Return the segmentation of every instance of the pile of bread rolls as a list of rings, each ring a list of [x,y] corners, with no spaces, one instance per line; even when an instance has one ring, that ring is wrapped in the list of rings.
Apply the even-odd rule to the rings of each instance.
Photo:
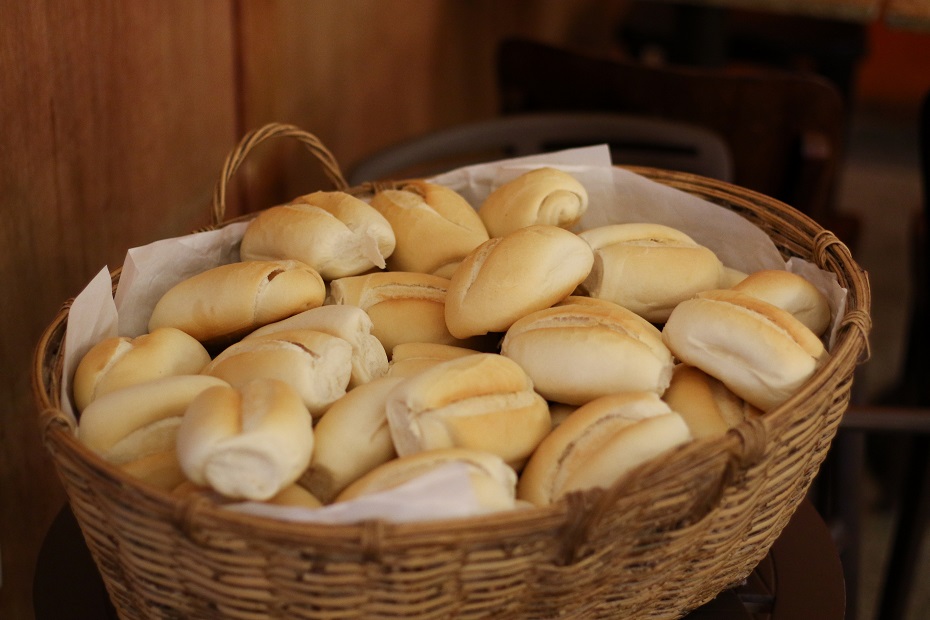
[[[245,228],[238,262],[218,266],[181,281],[162,296],[153,309],[147,335],[104,339],[83,357],[73,378],[73,400],[80,413],[77,436],[87,447],[132,475],[177,494],[204,493],[221,503],[247,500],[315,508],[390,489],[445,463],[463,465],[482,512],[551,503],[571,492],[612,485],[629,471],[688,442],[720,436],[750,416],[758,416],[784,402],[824,363],[827,353],[821,339],[831,319],[828,301],[808,280],[787,271],[736,272],[679,229],[646,222],[575,230],[590,201],[585,187],[565,171],[542,166],[498,187],[478,206],[449,188],[416,180],[363,199],[344,192],[317,192],[259,213]]]

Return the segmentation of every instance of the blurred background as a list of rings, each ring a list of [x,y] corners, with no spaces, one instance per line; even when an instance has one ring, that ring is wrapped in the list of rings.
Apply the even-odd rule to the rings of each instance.
[[[225,155],[245,132],[269,122],[292,123],[316,134],[346,169],[382,148],[429,131],[501,115],[504,106],[496,66],[500,43],[517,37],[596,57],[663,67],[712,68],[742,74],[762,67],[819,77],[833,84],[842,101],[842,145],[830,198],[830,216],[854,223],[840,235],[870,274],[874,300],[871,362],[858,369],[857,400],[878,401],[898,383],[906,344],[907,304],[913,292],[907,276],[913,216],[922,206],[917,126],[920,103],[930,88],[930,16],[921,0],[868,0],[635,2],[631,0],[311,0],[121,0],[9,0],[0,4],[0,261],[2,324],[0,414],[0,618],[32,618],[31,581],[43,536],[65,498],[42,444],[30,384],[32,356],[42,330],[100,269],[120,267],[126,249],[207,225],[211,195]],[[236,176],[230,201],[232,214],[263,208],[329,184],[314,160],[295,145],[263,144]],[[872,617],[896,504],[884,492],[885,470],[866,478],[858,617]],[[909,618],[930,618],[930,603],[917,597],[909,604]],[[929,562],[923,562],[918,591],[930,591]]]

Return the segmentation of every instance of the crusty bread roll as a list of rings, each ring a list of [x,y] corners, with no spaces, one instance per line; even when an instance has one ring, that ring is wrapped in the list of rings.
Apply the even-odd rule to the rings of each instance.
[[[394,347],[392,358],[389,365],[387,375],[393,377],[409,377],[446,360],[453,359],[478,352],[472,349],[450,345],[431,343],[412,342],[400,344]]]
[[[243,236],[240,253],[243,260],[268,260],[291,259],[300,261],[315,269],[326,280],[355,275],[372,269],[386,267],[385,259],[394,251],[396,240],[390,224],[378,211],[360,199],[341,191],[321,191],[299,197],[290,203],[261,211],[249,224]]]
[[[225,345],[262,326],[323,304],[326,293],[325,285],[318,272],[298,261],[283,260],[279,261],[251,261],[226,264],[185,279],[167,291],[156,304],[148,324],[150,333],[161,327],[175,327],[189,334],[201,342],[210,345]]]
[[[120,465],[120,469],[152,486],[168,491],[172,490],[187,480],[178,461],[175,447],[173,443],[168,449],[151,453]]]
[[[336,502],[345,502],[370,494],[390,490],[447,464],[456,463],[464,465],[467,469],[473,491],[482,513],[513,509],[517,476],[515,471],[495,455],[479,451],[456,448],[449,448],[419,453],[391,460],[379,466],[353,483],[337,497]]]
[[[460,195],[450,188],[423,181],[412,181],[397,189],[390,189],[376,192],[371,200],[371,206],[380,212],[392,226],[397,242],[395,250],[387,260],[388,270],[429,273],[434,274],[438,271],[451,274],[447,269],[458,264],[469,252],[489,238],[483,223],[474,208]]]
[[[404,379],[400,378],[382,377],[353,389],[333,404],[320,419],[314,429],[316,445],[309,467],[301,478],[300,483],[323,502],[328,503],[349,484],[377,466],[397,456],[388,425],[385,410],[387,395]]]
[[[339,337],[309,329],[296,329],[274,332],[242,340],[225,349],[203,370],[203,374],[219,377],[234,387],[241,387],[254,379],[263,378],[278,379],[290,385],[300,396],[304,404],[314,417],[322,415],[328,407],[346,393],[352,374],[352,347],[347,341]]]
[[[531,457],[520,477],[516,496],[537,505],[545,505],[556,501],[567,493],[598,487],[608,488],[634,468],[690,440],[691,436],[685,421],[653,392],[627,392],[602,397],[577,409],[545,438]]]
[[[105,339],[95,345],[83,356],[76,369],[72,384],[75,405],[80,412],[95,398],[118,389],[143,382],[174,375],[196,375],[210,362],[210,355],[201,343],[191,336],[175,328],[165,327],[135,338],[115,337]]]
[[[490,193],[480,206],[478,213],[491,237],[502,237],[524,227],[535,225],[549,225],[569,229],[578,222],[589,206],[586,188],[569,173],[550,167],[544,167],[527,172],[500,186]]]
[[[247,335],[245,339],[267,336],[277,332],[306,329],[324,333],[344,339],[352,346],[352,371],[349,389],[383,375],[387,372],[388,360],[386,352],[380,341],[372,333],[374,325],[368,314],[359,307],[348,305],[326,305],[308,310],[278,322],[267,325]]]
[[[594,252],[594,265],[581,287],[589,296],[614,301],[654,323],[663,323],[677,304],[701,291],[719,288],[724,268],[717,256],[709,249],[697,243],[684,233],[668,226],[646,223],[605,225],[582,232],[579,236],[589,243]]]
[[[390,357],[396,345],[409,342],[427,342],[458,345],[463,343],[451,334],[445,323],[445,309],[449,280],[428,274],[409,272],[379,272],[370,274],[338,279],[331,282],[331,300],[333,304],[358,306],[368,314],[373,323],[372,333],[376,336]]]
[[[669,384],[674,363],[671,353],[662,341],[661,332],[643,318],[616,304],[573,303],[559,305],[532,313],[515,322],[503,339],[501,353],[521,366],[532,380],[536,391],[548,400],[580,406],[603,395],[623,391],[650,391],[661,395]]]
[[[451,278],[445,304],[445,320],[451,334],[460,338],[505,331],[518,319],[534,311],[549,307],[567,296],[587,277],[594,259],[590,246],[577,235],[556,226],[541,225],[522,228],[505,236],[491,239],[477,248],[464,259]]]
[[[544,399],[534,391],[531,380],[515,362],[497,354],[478,353],[440,363],[404,381],[389,394],[386,406],[387,417],[396,450],[401,457],[427,450],[456,447],[485,451],[498,455],[514,468],[519,469],[551,427],[548,406]]]
[[[801,387],[827,359],[828,355],[823,344],[814,333],[788,312],[761,300],[733,290],[706,291],[676,306],[663,329],[663,338],[672,353],[681,361],[699,368],[722,382],[736,394],[761,410],[767,411],[782,403]]]
[[[810,281],[798,274],[782,270],[763,270],[751,274],[731,288],[737,291],[758,298],[789,312],[818,336],[822,335],[830,324],[831,312],[828,300]]]
[[[173,449],[178,427],[187,407],[194,397],[207,388],[227,385],[223,380],[213,377],[198,375],[176,375],[126,387],[106,394],[91,402],[81,414],[78,426],[78,439],[90,449],[113,463],[121,464],[128,463],[155,453]]]
[[[296,481],[309,464],[314,444],[312,419],[297,392],[286,383],[272,379],[257,379],[238,388],[227,386],[210,388],[200,393],[189,405],[177,433],[177,451],[179,462],[186,476],[197,485],[208,486],[226,497],[261,501],[269,499]]]
[[[687,424],[693,437],[697,439],[722,435],[742,422],[748,417],[760,415],[760,411],[736,395],[721,382],[697,368],[684,364],[678,364],[674,370],[671,382],[662,397],[672,410],[680,414]]]

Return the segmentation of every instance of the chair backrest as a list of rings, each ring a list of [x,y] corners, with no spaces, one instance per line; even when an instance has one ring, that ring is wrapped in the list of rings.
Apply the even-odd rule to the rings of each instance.
[[[656,117],[702,126],[722,136],[732,152],[734,183],[773,196],[816,218],[829,214],[844,134],[844,104],[839,90],[829,82],[816,76],[776,70],[741,71],[671,67],[659,68],[612,58],[601,58],[518,38],[503,41],[498,51],[497,68],[503,114],[564,111],[600,111]]]
[[[383,149],[364,159],[351,168],[347,176],[350,185],[387,178],[406,178],[429,175],[462,165],[596,144],[608,144],[614,163],[656,167],[694,173],[727,181],[732,180],[733,163],[729,150],[722,138],[709,130],[684,123],[638,116],[609,113],[554,113],[517,115],[468,123],[432,132]]]

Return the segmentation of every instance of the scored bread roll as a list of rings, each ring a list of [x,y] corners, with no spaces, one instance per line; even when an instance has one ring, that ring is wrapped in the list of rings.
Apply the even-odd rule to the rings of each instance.
[[[175,375],[122,388],[102,396],[91,402],[81,414],[78,426],[78,439],[90,449],[109,461],[118,464],[128,463],[155,453],[174,449],[177,430],[188,404],[201,392],[210,387],[228,385],[220,379],[201,375]]]
[[[742,422],[748,417],[760,415],[760,411],[732,392],[721,382],[697,368],[684,364],[678,364],[674,370],[670,384],[662,397],[672,410],[680,414],[687,424],[693,437],[697,439],[722,435]]]
[[[569,173],[550,167],[543,167],[525,173],[499,187],[490,193],[480,206],[478,213],[491,237],[502,237],[521,228],[533,225],[549,225],[570,229],[577,223],[588,208],[588,194],[584,186]]]
[[[390,490],[443,466],[456,463],[466,467],[472,490],[482,513],[509,510],[515,507],[516,472],[497,456],[486,452],[457,448],[447,448],[405,456],[384,463],[350,485],[336,498],[336,502],[344,502],[375,493]]]
[[[607,394],[624,391],[650,391],[661,395],[668,386],[674,363],[671,353],[662,341],[661,333],[656,327],[631,311],[615,304],[567,303],[534,312],[516,321],[507,332],[502,343],[501,354],[515,361],[530,377],[537,392],[547,399],[565,404],[580,405]]]
[[[427,342],[456,345],[462,343],[449,332],[445,322],[445,309],[449,280],[428,274],[409,272],[379,272],[334,280],[331,284],[331,302],[336,305],[350,305],[359,307],[369,315],[373,324],[372,332],[378,339],[389,356],[396,345],[409,342]]]
[[[663,339],[676,358],[705,372],[723,383],[736,394],[761,410],[767,411],[782,403],[801,387],[828,358],[824,345],[812,331],[787,311],[748,295],[732,290],[717,290],[701,293],[677,306],[663,328]]]
[[[505,331],[520,318],[534,311],[546,308],[566,297],[587,277],[594,259],[590,246],[576,234],[555,226],[539,225],[522,228],[505,236],[491,239],[477,248],[464,259],[451,278],[445,305],[445,320],[451,334],[460,338]]]
[[[540,506],[552,503],[568,493],[597,487],[608,488],[634,468],[690,440],[691,435],[682,417],[673,411],[654,392],[628,392],[605,396],[584,405],[571,414],[542,441],[522,472],[517,491],[518,498]]]
[[[157,303],[148,324],[150,333],[160,327],[174,327],[183,331],[205,344],[227,344],[262,326],[323,304],[326,292],[325,285],[317,272],[302,262],[288,260],[275,261],[253,261],[233,263],[216,267],[181,281],[166,292]]]
[[[474,208],[457,192],[447,187],[423,181],[411,181],[396,189],[381,190],[375,193],[370,204],[383,215],[392,226],[397,242],[395,250],[387,260],[387,268],[392,271],[404,271],[434,274],[438,271],[451,274],[450,267],[454,268],[469,252],[489,238],[483,223]]]
[[[264,326],[247,335],[244,340],[267,336],[278,332],[307,329],[335,336],[347,341],[352,346],[352,371],[349,389],[383,375],[387,372],[388,360],[386,352],[380,341],[372,333],[374,325],[367,313],[359,307],[347,305],[326,305],[308,310],[278,322]]]
[[[378,211],[360,199],[341,191],[321,191],[302,196],[289,203],[261,211],[249,224],[242,239],[240,254],[243,260],[266,260],[289,259],[301,261],[316,270],[326,280],[354,275],[376,268],[385,268],[385,260],[394,250],[396,241],[390,224]]]
[[[440,363],[412,377],[406,379],[389,394],[386,405],[387,418],[396,450],[402,456],[428,450],[456,447],[485,451],[498,455],[514,468],[519,469],[551,427],[548,406],[545,400],[534,391],[531,380],[515,362],[497,354],[477,353]]]
[[[394,347],[392,358],[386,375],[393,377],[410,377],[441,362],[479,352],[472,349],[450,345],[431,343],[412,342],[400,344]]]
[[[701,291],[719,288],[724,268],[717,256],[709,249],[700,245],[683,232],[664,225],[645,223],[604,225],[578,234],[589,243],[594,253],[594,264],[580,288],[592,297],[607,299],[627,308],[654,323],[662,323],[667,319],[675,305]]]
[[[387,395],[404,379],[383,377],[357,387],[335,402],[320,419],[314,430],[316,446],[308,468],[301,478],[301,484],[322,501],[328,503],[349,484],[377,466],[397,456],[388,425],[385,410]]]
[[[205,389],[189,405],[177,433],[177,455],[184,474],[195,484],[209,487],[226,497],[260,501],[269,499],[296,481],[309,464],[314,444],[312,419],[295,390],[285,383],[274,379],[257,379],[238,388],[223,386]]]
[[[225,349],[203,370],[203,374],[219,377],[234,387],[241,387],[255,379],[264,378],[277,379],[290,385],[300,396],[304,405],[315,418],[321,416],[328,407],[346,393],[352,374],[352,347],[346,340],[329,334],[307,329],[295,329],[275,332],[242,340]]]
[[[737,291],[758,298],[789,312],[818,336],[823,335],[829,325],[831,317],[830,305],[825,295],[818,290],[810,281],[798,274],[782,270],[762,270],[751,274],[731,288]]]
[[[210,362],[210,355],[200,342],[184,332],[174,328],[164,327],[134,338],[124,337],[107,338],[94,345],[81,359],[75,371],[72,384],[75,405],[80,412],[96,398],[120,388],[173,375],[196,375]]]

